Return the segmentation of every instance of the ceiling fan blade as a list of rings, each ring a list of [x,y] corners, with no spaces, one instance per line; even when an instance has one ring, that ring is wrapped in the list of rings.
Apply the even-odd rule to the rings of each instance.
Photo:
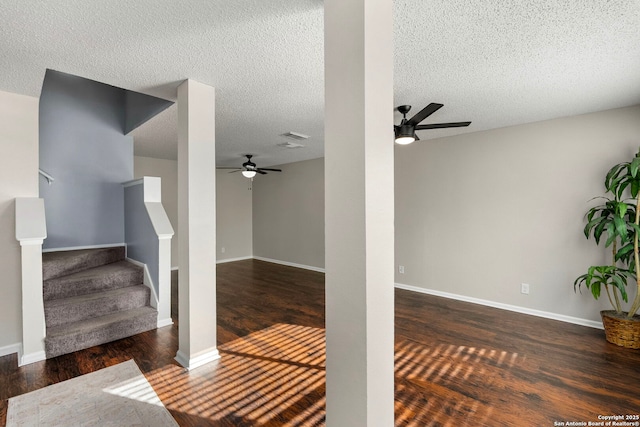
[[[452,123],[440,123],[436,124],[420,125],[415,127],[415,131],[416,130],[437,129],[444,128],[465,127],[468,126],[472,123],[470,122],[456,122]]]
[[[234,170],[227,173],[234,173],[242,171],[242,169],[238,169]]]
[[[279,169],[265,168],[259,168],[259,170],[264,171],[273,171],[280,172],[283,170]]]
[[[262,171],[264,170],[259,169],[255,169],[256,172],[260,174],[267,174],[267,172]]]
[[[444,105],[442,104],[435,103],[431,103],[416,114],[410,119],[405,124],[415,126],[434,113]]]

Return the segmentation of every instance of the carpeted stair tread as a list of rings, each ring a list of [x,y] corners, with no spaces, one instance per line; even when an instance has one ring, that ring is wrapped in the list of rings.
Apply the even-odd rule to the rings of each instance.
[[[119,261],[125,259],[125,249],[123,246],[105,248],[50,252],[43,253],[43,280],[46,280],[71,274],[76,272]]]
[[[81,321],[48,328],[45,344],[47,359],[127,337],[156,328],[157,322],[157,311],[149,306],[114,313]]]
[[[43,296],[45,301],[61,298],[65,298],[113,289],[137,285],[143,283],[143,269],[127,261],[120,261],[81,271],[65,276],[46,280],[43,284]]]
[[[44,306],[46,324],[49,328],[71,322],[75,322],[101,316],[114,312],[128,310],[141,307],[148,306],[150,298],[150,291],[148,287],[143,285],[132,286],[76,296],[45,301]]]

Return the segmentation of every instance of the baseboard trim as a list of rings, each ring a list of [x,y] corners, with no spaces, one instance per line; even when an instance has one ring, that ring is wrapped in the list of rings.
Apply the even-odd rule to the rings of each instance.
[[[225,263],[239,261],[252,259],[254,257],[250,256],[246,256],[244,257],[228,258],[224,259],[220,259],[216,260],[216,264],[220,264]]]
[[[20,343],[16,343],[8,345],[1,347],[0,348],[0,357],[16,353],[18,354],[18,358],[20,358],[22,349],[22,344]]]
[[[173,320],[170,318],[166,318],[168,319],[158,319],[157,324],[157,328],[161,328],[166,326],[170,326],[174,324]]]
[[[255,256],[253,256],[253,260],[254,259],[261,261],[273,263],[292,267],[304,269],[322,273],[325,273],[325,269],[317,267],[300,264],[284,261],[267,258]]]
[[[22,355],[19,359],[19,366],[23,366],[29,364],[41,361],[46,360],[46,356],[45,351],[37,351],[39,352],[29,353],[31,354]]]
[[[99,245],[77,246],[71,247],[49,248],[41,250],[44,253],[48,252],[65,251],[75,250],[92,249],[97,249],[126,246],[126,243],[118,243]]]
[[[491,307],[519,313],[565,322],[598,329],[604,329],[601,322],[569,316],[538,310],[507,304],[486,300],[430,289],[397,283],[394,284],[396,288],[420,293],[452,299]]]
[[[179,364],[188,370],[191,370],[199,367],[216,360],[220,358],[220,355],[216,347],[212,349],[203,351],[194,356],[190,358],[186,355],[179,349],[177,353],[175,359]]]

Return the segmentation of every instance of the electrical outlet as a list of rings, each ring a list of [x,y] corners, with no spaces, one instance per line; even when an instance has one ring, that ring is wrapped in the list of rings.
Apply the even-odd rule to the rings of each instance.
[[[226,251],[225,247],[221,247],[221,253],[225,253]]]
[[[405,272],[405,267],[403,265],[399,265],[398,269],[400,274],[404,274]]]
[[[529,295],[530,285],[526,283],[521,283],[521,293],[524,294]]]

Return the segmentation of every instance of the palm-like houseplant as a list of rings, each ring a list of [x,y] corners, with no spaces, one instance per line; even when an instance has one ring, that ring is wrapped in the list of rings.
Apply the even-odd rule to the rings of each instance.
[[[597,244],[606,235],[605,247],[611,247],[612,261],[610,265],[589,267],[588,271],[574,281],[574,290],[584,284],[597,300],[600,296],[603,287],[614,310],[601,312],[607,340],[615,344],[632,348],[640,348],[640,316],[635,316],[640,308],[640,278],[637,273],[640,269],[639,237],[640,233],[640,150],[631,162],[623,162],[612,167],[608,172],[605,179],[606,196],[599,198],[604,200],[601,205],[591,208],[587,213],[587,224],[584,229],[584,234],[588,239],[592,234]],[[627,284],[631,279],[635,282],[635,296],[628,311],[623,311],[621,300],[628,302]],[[631,199],[625,198],[630,193]]]

